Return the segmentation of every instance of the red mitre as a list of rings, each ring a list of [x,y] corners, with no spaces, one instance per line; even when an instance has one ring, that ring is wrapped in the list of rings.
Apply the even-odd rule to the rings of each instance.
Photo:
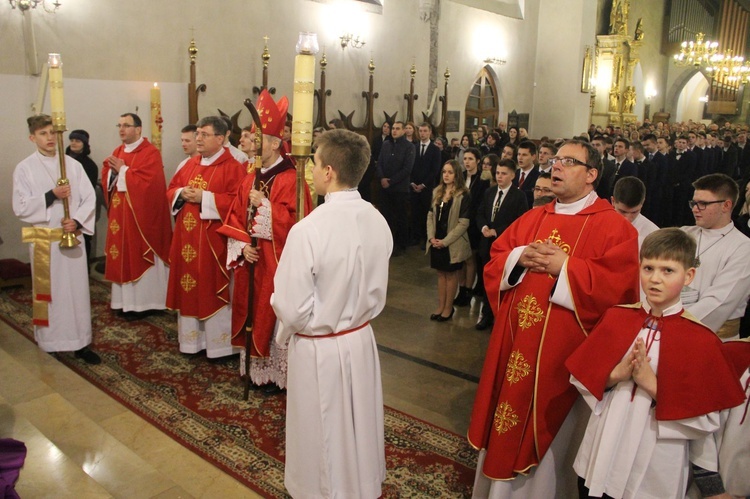
[[[265,89],[261,91],[256,103],[256,107],[262,124],[262,130],[263,134],[279,138],[282,138],[289,103],[287,97],[283,96],[278,102],[274,102],[273,98],[268,91]],[[253,133],[255,129],[255,125],[253,125]]]

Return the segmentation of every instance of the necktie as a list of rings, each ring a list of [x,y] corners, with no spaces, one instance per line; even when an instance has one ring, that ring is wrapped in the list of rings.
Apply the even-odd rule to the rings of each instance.
[[[654,153],[649,153],[649,158],[648,156],[649,161],[652,161],[654,156]]]
[[[427,145],[423,144],[421,146],[421,152],[420,156],[424,156],[425,152],[426,146]]]
[[[622,164],[618,162],[617,164],[616,162],[616,173],[620,172],[619,171],[619,169],[621,165]]]
[[[494,222],[496,215],[499,210],[500,205],[503,194],[503,191],[499,189],[498,192],[495,203],[494,204],[492,213],[491,218],[491,222]]]
[[[522,171],[520,177],[519,184],[519,186],[520,188],[523,184],[525,180],[525,172]]]

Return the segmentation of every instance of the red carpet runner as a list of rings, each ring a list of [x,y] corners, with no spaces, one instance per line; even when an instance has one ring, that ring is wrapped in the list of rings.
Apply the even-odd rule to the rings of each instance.
[[[175,315],[168,312],[141,321],[127,322],[115,316],[109,309],[109,288],[92,280],[91,291],[94,340],[93,349],[102,356],[103,364],[91,367],[69,354],[59,355],[59,360],[183,445],[265,497],[288,497],[283,484],[285,395],[266,396],[252,392],[249,401],[243,401],[237,359],[210,363],[203,354],[191,356],[178,353]],[[469,497],[476,464],[476,454],[463,437],[441,429],[393,409],[385,407],[385,432],[387,471],[383,497]],[[0,292],[0,318],[33,341],[31,321],[31,294],[29,290],[14,289]]]

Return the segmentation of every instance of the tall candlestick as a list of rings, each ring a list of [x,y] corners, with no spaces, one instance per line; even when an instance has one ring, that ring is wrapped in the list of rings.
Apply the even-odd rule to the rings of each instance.
[[[157,149],[161,150],[162,140],[161,135],[162,129],[161,102],[161,93],[157,82],[154,82],[151,92],[151,107],[151,142]]]
[[[305,186],[305,168],[311,152],[312,140],[314,93],[315,65],[315,55],[319,49],[316,33],[301,33],[297,42],[296,50],[298,54],[295,59],[293,106],[292,141],[291,153],[296,158],[297,176],[297,217],[299,221],[304,216]]]
[[[48,69],[50,93],[51,116],[53,123],[53,127],[55,131],[66,131],[66,122],[64,108],[63,86],[62,67],[62,62],[60,54],[56,53],[50,53],[48,57]]]

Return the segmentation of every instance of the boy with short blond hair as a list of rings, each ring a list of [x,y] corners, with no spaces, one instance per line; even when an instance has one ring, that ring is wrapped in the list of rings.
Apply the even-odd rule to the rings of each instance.
[[[32,227],[23,227],[22,240],[30,244],[30,259],[32,263],[33,291],[33,314],[34,336],[39,348],[46,352],[75,352],[75,356],[90,364],[100,364],[101,358],[87,346],[92,342],[92,335],[86,249],[83,244],[61,250],[60,243],[63,232],[73,233],[79,242],[83,242],[82,233],[92,235],[95,227],[95,192],[81,164],[69,156],[64,157],[68,184],[58,185],[60,173],[56,135],[49,115],[37,115],[27,119],[30,141],[35,144],[37,150],[17,165],[13,175],[13,211],[18,218]],[[62,204],[67,198],[69,211],[67,218]]]
[[[641,248],[640,277],[646,299],[643,303],[616,306],[606,312],[591,334],[566,362],[573,384],[577,387],[592,410],[586,432],[574,464],[582,495],[593,497],[681,498],[685,496],[688,476],[688,443],[708,436],[719,428],[719,411],[740,404],[745,398],[730,364],[721,351],[721,342],[712,332],[683,310],[679,291],[694,278],[695,240],[678,229],[671,228],[657,231],[646,237]]]

